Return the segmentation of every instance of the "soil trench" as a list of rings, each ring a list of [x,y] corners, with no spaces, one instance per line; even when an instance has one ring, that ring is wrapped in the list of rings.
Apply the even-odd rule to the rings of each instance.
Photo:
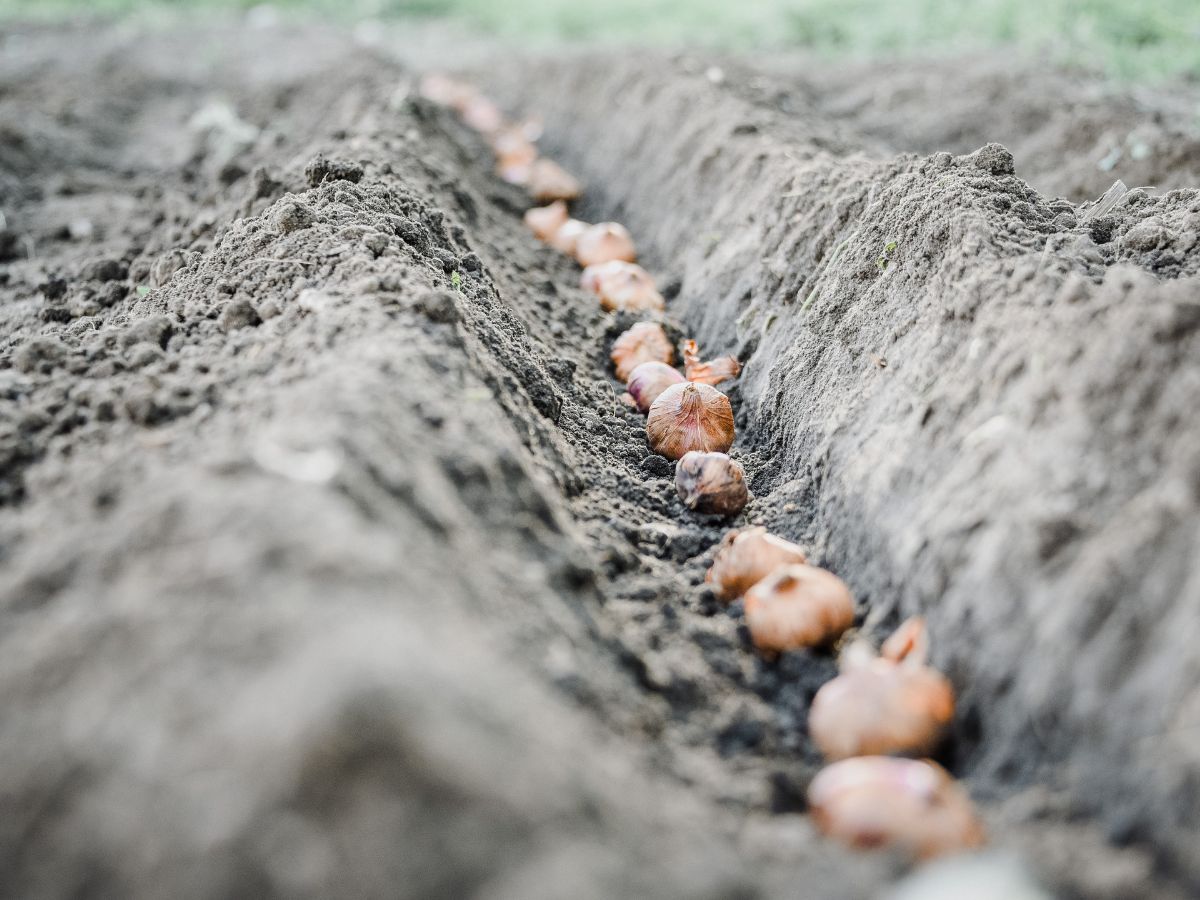
[[[803,790],[820,762],[805,733],[807,702],[836,668],[827,654],[792,653],[768,662],[751,651],[737,604],[725,609],[702,583],[713,546],[731,523],[687,512],[673,491],[671,464],[646,450],[644,420],[619,403],[606,349],[632,319],[606,315],[577,286],[578,270],[521,228],[526,197],[493,176],[488,148],[448,113],[415,97],[403,36],[374,50],[326,30],[233,28],[179,31],[24,29],[5,36],[0,117],[2,487],[0,605],[0,896],[787,897],[802,883],[824,898],[875,896],[902,872],[895,859],[850,855],[817,838],[803,811]],[[908,613],[928,616],[936,661],[960,691],[960,716],[944,758],[981,803],[997,844],[1016,850],[1059,897],[1185,897],[1200,887],[1191,849],[1200,837],[1196,624],[1200,428],[1190,415],[1200,378],[1199,191],[1119,191],[1100,205],[1044,198],[1018,178],[1007,150],[897,157],[837,105],[842,87],[805,85],[777,68],[612,56],[485,69],[478,79],[512,110],[546,117],[545,149],[589,182],[580,216],[625,221],[666,288],[673,331],[747,366],[730,393],[754,498],[742,517],[802,543],[854,588],[866,633],[876,639]]]

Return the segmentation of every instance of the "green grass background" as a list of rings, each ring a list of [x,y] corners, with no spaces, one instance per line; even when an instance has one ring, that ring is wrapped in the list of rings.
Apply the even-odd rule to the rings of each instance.
[[[978,49],[1010,48],[1024,55],[1040,55],[1057,63],[1100,71],[1120,79],[1153,80],[1180,75],[1200,82],[1200,0],[603,0],[277,0],[274,5],[288,14],[329,17],[342,21],[360,18],[442,17],[476,30],[536,43],[572,40],[699,46],[741,50],[798,47],[837,55],[960,53]],[[162,15],[164,11],[195,14],[218,8],[249,8],[259,0],[0,0],[0,17],[51,18],[80,14]]]

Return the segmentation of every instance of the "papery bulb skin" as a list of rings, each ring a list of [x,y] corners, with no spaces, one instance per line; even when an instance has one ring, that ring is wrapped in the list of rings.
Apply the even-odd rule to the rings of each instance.
[[[632,263],[636,261],[636,252],[632,238],[628,231],[621,224],[610,222],[593,224],[579,239],[576,250],[577,261],[584,267],[611,261],[622,261]]]
[[[531,181],[533,166],[532,162],[514,162],[499,160],[497,163],[496,172],[499,177],[507,183],[523,187],[527,187]]]
[[[923,756],[933,753],[941,742],[953,718],[955,705],[953,688],[944,676],[927,666],[909,666],[878,658],[842,673],[821,687],[810,705],[808,728],[814,742],[828,760],[835,760],[867,755],[900,755]]]
[[[923,618],[913,617],[901,624],[883,645],[878,657],[864,641],[856,641],[842,654],[842,673],[821,687],[810,704],[809,731],[820,751],[831,760],[867,755],[929,755],[937,749],[953,718],[956,701],[952,685],[942,674],[925,664],[929,644]]]
[[[881,756],[863,756],[834,763],[817,774],[808,787],[808,808],[819,831],[855,849],[889,848],[919,861],[980,847],[986,842],[985,830],[966,791],[944,769],[931,762]]]
[[[723,601],[730,602],[740,597],[751,587],[781,566],[789,564],[803,564],[807,562],[806,552],[798,545],[767,532],[764,527],[757,526],[732,530],[725,534],[715,554],[713,563],[705,577],[706,583],[712,584],[717,597]]]
[[[569,215],[566,203],[560,200],[543,207],[535,207],[526,211],[523,218],[524,222],[537,238],[543,241],[549,241],[564,223],[568,221]]]
[[[688,508],[700,513],[725,516],[736,516],[744,507],[749,497],[743,467],[724,453],[706,453],[692,451],[685,454],[677,463],[675,482],[678,495]]]
[[[658,361],[647,361],[636,366],[631,373],[627,385],[627,391],[633,398],[636,406],[643,415],[648,412],[656,399],[668,388],[684,381],[682,374],[672,367]]]
[[[578,198],[582,192],[582,187],[577,180],[556,163],[551,160],[539,158],[531,166],[528,178],[527,187],[534,200],[539,203],[549,203],[556,200],[570,201]]]
[[[685,376],[687,380],[716,386],[723,381],[735,378],[740,374],[741,366],[737,359],[731,356],[720,357],[706,362],[700,360],[698,345],[695,340],[687,340],[684,347]]]
[[[674,349],[664,330],[660,324],[652,322],[639,322],[630,327],[615,340],[610,355],[618,381],[627,382],[634,368],[644,362],[652,361],[670,365],[674,359]]]
[[[639,265],[618,260],[611,260],[587,266],[581,275],[580,284],[583,289],[595,293],[600,297],[601,307],[607,311],[624,311],[638,313],[661,313],[665,308],[665,302],[656,288],[653,277]]]
[[[735,435],[733,414],[728,398],[711,386],[687,382],[671,386],[662,392],[650,407],[647,422],[647,433],[649,445],[654,452],[676,461],[689,451],[727,452],[732,445]]]
[[[535,144],[530,140],[518,128],[505,128],[494,134],[491,138],[491,145],[496,157],[498,168],[517,166],[531,166],[538,157],[538,151]]]
[[[569,256],[573,256],[575,245],[580,234],[589,227],[586,223],[576,219],[569,218],[556,230],[549,240],[550,245],[563,254]]]
[[[504,117],[500,109],[490,99],[478,94],[469,100],[461,110],[461,117],[464,124],[476,131],[486,135],[491,135],[499,131],[504,125]]]
[[[772,653],[824,646],[833,642],[854,623],[854,603],[847,586],[831,572],[813,566],[793,564],[782,566],[747,590],[744,597],[746,623],[753,643],[761,650]]]
[[[422,77],[418,85],[418,93],[423,97],[439,105],[449,107],[461,112],[476,94],[475,88],[468,84],[439,73],[431,73]]]

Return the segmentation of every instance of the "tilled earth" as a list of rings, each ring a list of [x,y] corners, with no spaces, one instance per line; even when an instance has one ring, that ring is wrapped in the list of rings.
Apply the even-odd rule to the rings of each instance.
[[[413,60],[435,57],[420,34],[373,31],[370,45],[318,28],[227,26],[156,29],[98,26],[7,29],[0,50],[0,461],[0,798],[0,895],[18,897],[872,897],[904,873],[887,855],[851,856],[817,837],[804,814],[804,788],[820,762],[805,733],[807,702],[836,669],[829,654],[755,655],[734,607],[718,605],[702,579],[726,523],[686,512],[607,367],[607,343],[632,321],[606,315],[577,286],[577,269],[523,231],[524,195],[493,177],[489,149],[449,114],[415,97]],[[960,692],[959,720],[942,757],[979,801],[992,834],[1060,897],[1181,898],[1200,892],[1200,566],[1200,420],[1200,154],[1184,97],[1119,96],[1080,77],[1020,70],[996,60],[823,71],[797,63],[606,55],[514,61],[471,52],[472,75],[512,111],[545,117],[545,148],[588,181],[581,216],[625,221],[666,290],[673,333],[747,365],[731,393],[754,498],[736,524],[759,523],[802,543],[855,590],[863,632],[877,639],[909,613],[928,617],[935,659]]]

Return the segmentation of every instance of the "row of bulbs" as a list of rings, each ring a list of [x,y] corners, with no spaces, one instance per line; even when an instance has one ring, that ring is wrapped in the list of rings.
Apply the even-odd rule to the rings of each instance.
[[[853,598],[845,583],[831,572],[810,564],[803,549],[756,526],[728,531],[705,578],[722,602],[741,601],[753,645],[766,655],[845,643],[839,660],[840,674],[817,690],[809,711],[807,729],[829,764],[811,781],[807,797],[813,820],[824,833],[858,848],[891,847],[920,860],[982,845],[985,831],[965,790],[937,763],[919,758],[936,750],[954,716],[955,696],[948,679],[927,664],[928,638],[922,618],[908,619],[876,650],[863,639],[842,640],[856,618]],[[616,377],[627,385],[622,401],[645,415],[649,449],[676,462],[675,486],[684,503],[694,511],[730,517],[739,514],[748,500],[744,468],[727,455],[736,435],[730,399],[714,386],[739,375],[741,366],[732,356],[702,362],[695,340],[683,344],[683,372],[674,366],[676,350],[659,321],[640,321],[615,339],[610,355]],[[653,277],[639,265],[631,234],[617,222],[590,224],[570,217],[568,203],[582,195],[582,185],[559,165],[539,155],[536,143],[541,128],[533,123],[510,124],[495,104],[469,84],[441,75],[428,75],[419,86],[423,97],[451,109],[490,142],[500,178],[525,188],[538,205],[525,212],[524,222],[538,239],[576,260],[582,268],[580,287],[598,297],[602,309],[656,317],[666,311]]]

